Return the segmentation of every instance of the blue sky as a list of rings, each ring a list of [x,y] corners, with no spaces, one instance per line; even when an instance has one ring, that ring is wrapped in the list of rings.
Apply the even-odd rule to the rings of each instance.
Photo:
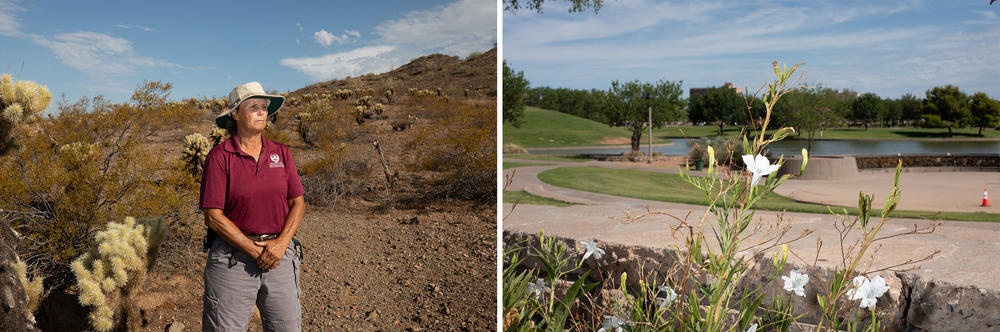
[[[515,70],[522,70],[533,86],[608,89],[612,80],[682,80],[685,93],[692,87],[720,86],[727,81],[754,90],[773,77],[770,62],[791,63],[805,62],[806,79],[811,84],[873,93],[893,99],[907,93],[923,97],[925,91],[935,86],[954,84],[968,93],[983,91],[996,99],[1000,96],[1000,4],[991,6],[985,1],[687,1],[607,0],[596,16],[593,11],[569,14],[564,2],[545,2],[543,15],[524,9],[515,14],[503,12],[503,56]]]
[[[63,1],[0,0],[0,72],[9,72],[17,79],[34,81],[48,86],[57,100],[63,92],[71,103],[83,96],[103,95],[115,102],[127,101],[135,87],[145,79],[174,82],[171,98],[226,96],[235,85],[250,81],[260,81],[266,90],[291,91],[316,82],[373,72],[386,72],[424,54],[439,53],[464,57],[472,52],[489,50],[497,41],[496,1],[488,0],[290,2],[236,1]]]

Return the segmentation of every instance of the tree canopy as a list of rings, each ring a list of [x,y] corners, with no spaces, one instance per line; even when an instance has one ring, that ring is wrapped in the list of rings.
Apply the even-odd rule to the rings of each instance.
[[[746,103],[743,97],[734,89],[724,86],[722,87],[714,87],[706,89],[703,93],[698,93],[690,96],[688,112],[689,120],[694,123],[705,122],[718,124],[719,128],[718,134],[722,136],[725,123],[740,121],[745,123],[747,119],[746,107]]]
[[[503,87],[502,110],[503,121],[510,123],[516,128],[519,128],[523,122],[524,99],[530,82],[524,78],[523,71],[514,72],[507,64],[505,59],[503,62]]]
[[[632,130],[631,146],[633,151],[638,151],[643,129],[645,129],[648,121],[650,106],[652,111],[652,127],[657,128],[662,127],[662,123],[675,121],[684,117],[684,102],[680,97],[682,93],[681,82],[674,82],[661,80],[653,83],[636,80],[622,83],[616,80],[612,82],[608,95],[607,117],[611,125],[617,125],[624,124]]]
[[[523,6],[538,13],[542,13],[542,6],[545,0],[526,0],[522,1],[516,0],[503,0],[504,10],[516,14],[517,10]],[[603,0],[562,0],[571,4],[569,11],[570,13],[577,12],[581,12],[588,8],[592,8],[596,14],[603,5]]]
[[[965,126],[971,118],[971,114],[968,101],[968,96],[957,87],[952,85],[947,85],[943,87],[935,87],[927,91],[925,100],[922,108],[926,126],[931,127],[943,127],[948,129],[950,137],[952,134],[952,128],[957,128]]]

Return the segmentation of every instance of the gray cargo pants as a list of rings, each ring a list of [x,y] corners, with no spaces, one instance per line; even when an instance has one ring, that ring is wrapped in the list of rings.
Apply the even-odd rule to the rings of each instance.
[[[299,276],[300,261],[291,243],[286,250],[277,269],[266,271],[259,269],[254,258],[242,251],[234,248],[218,237],[212,245],[208,255],[204,276],[205,289],[202,325],[203,331],[247,331],[254,304],[260,310],[264,331],[301,331],[301,318]]]

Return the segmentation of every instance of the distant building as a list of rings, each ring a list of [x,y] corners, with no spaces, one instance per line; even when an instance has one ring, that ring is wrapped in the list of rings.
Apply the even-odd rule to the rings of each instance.
[[[692,88],[690,89],[689,90],[689,98],[695,95],[699,94],[703,94],[709,88]],[[742,89],[738,87],[736,87],[733,83],[729,82],[725,82],[724,87],[727,87],[735,90],[737,94],[742,94]]]

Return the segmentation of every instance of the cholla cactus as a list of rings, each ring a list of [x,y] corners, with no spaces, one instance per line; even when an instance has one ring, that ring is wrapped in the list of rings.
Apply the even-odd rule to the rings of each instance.
[[[141,289],[142,282],[146,274],[153,264],[166,233],[166,228],[162,218],[146,219],[138,222],[132,217],[126,217],[123,223],[109,222],[105,231],[98,232],[95,236],[95,246],[75,260],[70,266],[77,279],[80,303],[93,308],[89,316],[91,326],[98,331],[109,331],[114,327],[123,323],[130,330],[140,328],[141,322],[136,306],[131,302]],[[113,309],[119,311],[117,318]]]
[[[29,312],[34,312],[37,308],[42,298],[43,288],[43,277],[36,277],[29,281],[27,274],[27,268],[26,263],[17,258],[16,261],[10,264],[22,285],[27,296],[28,300],[28,308]]]
[[[436,93],[437,98],[438,97],[442,97],[443,95],[443,90],[439,87],[435,89]]]
[[[355,121],[360,125],[364,123],[365,121],[365,114],[368,110],[363,106],[358,105],[353,110],[352,108],[352,113],[355,117]]]
[[[387,101],[387,103],[391,104],[392,103],[393,91],[391,88],[384,92],[384,96]]]
[[[208,138],[198,133],[194,133],[184,137],[184,149],[182,152],[182,158],[184,162],[185,168],[191,175],[198,175],[202,172],[205,160],[213,145],[211,143]]]
[[[416,88],[410,88],[407,90],[407,94],[411,96],[416,96],[418,92],[418,89]]]
[[[51,94],[45,86],[29,81],[14,81],[10,74],[3,74],[0,78],[0,154],[4,154],[12,145],[14,141],[13,132],[18,125],[32,121],[38,118],[38,114],[48,107],[51,100]]]
[[[221,143],[221,142],[229,137],[228,131],[222,128],[216,127],[218,126],[213,126],[210,133],[209,138],[211,142],[213,147]]]
[[[379,115],[383,113],[384,109],[383,105],[380,103],[376,103],[372,108],[372,110],[374,113]]]
[[[366,95],[358,99],[355,105],[358,106],[364,106],[367,110],[367,108],[371,107],[371,96]]]

